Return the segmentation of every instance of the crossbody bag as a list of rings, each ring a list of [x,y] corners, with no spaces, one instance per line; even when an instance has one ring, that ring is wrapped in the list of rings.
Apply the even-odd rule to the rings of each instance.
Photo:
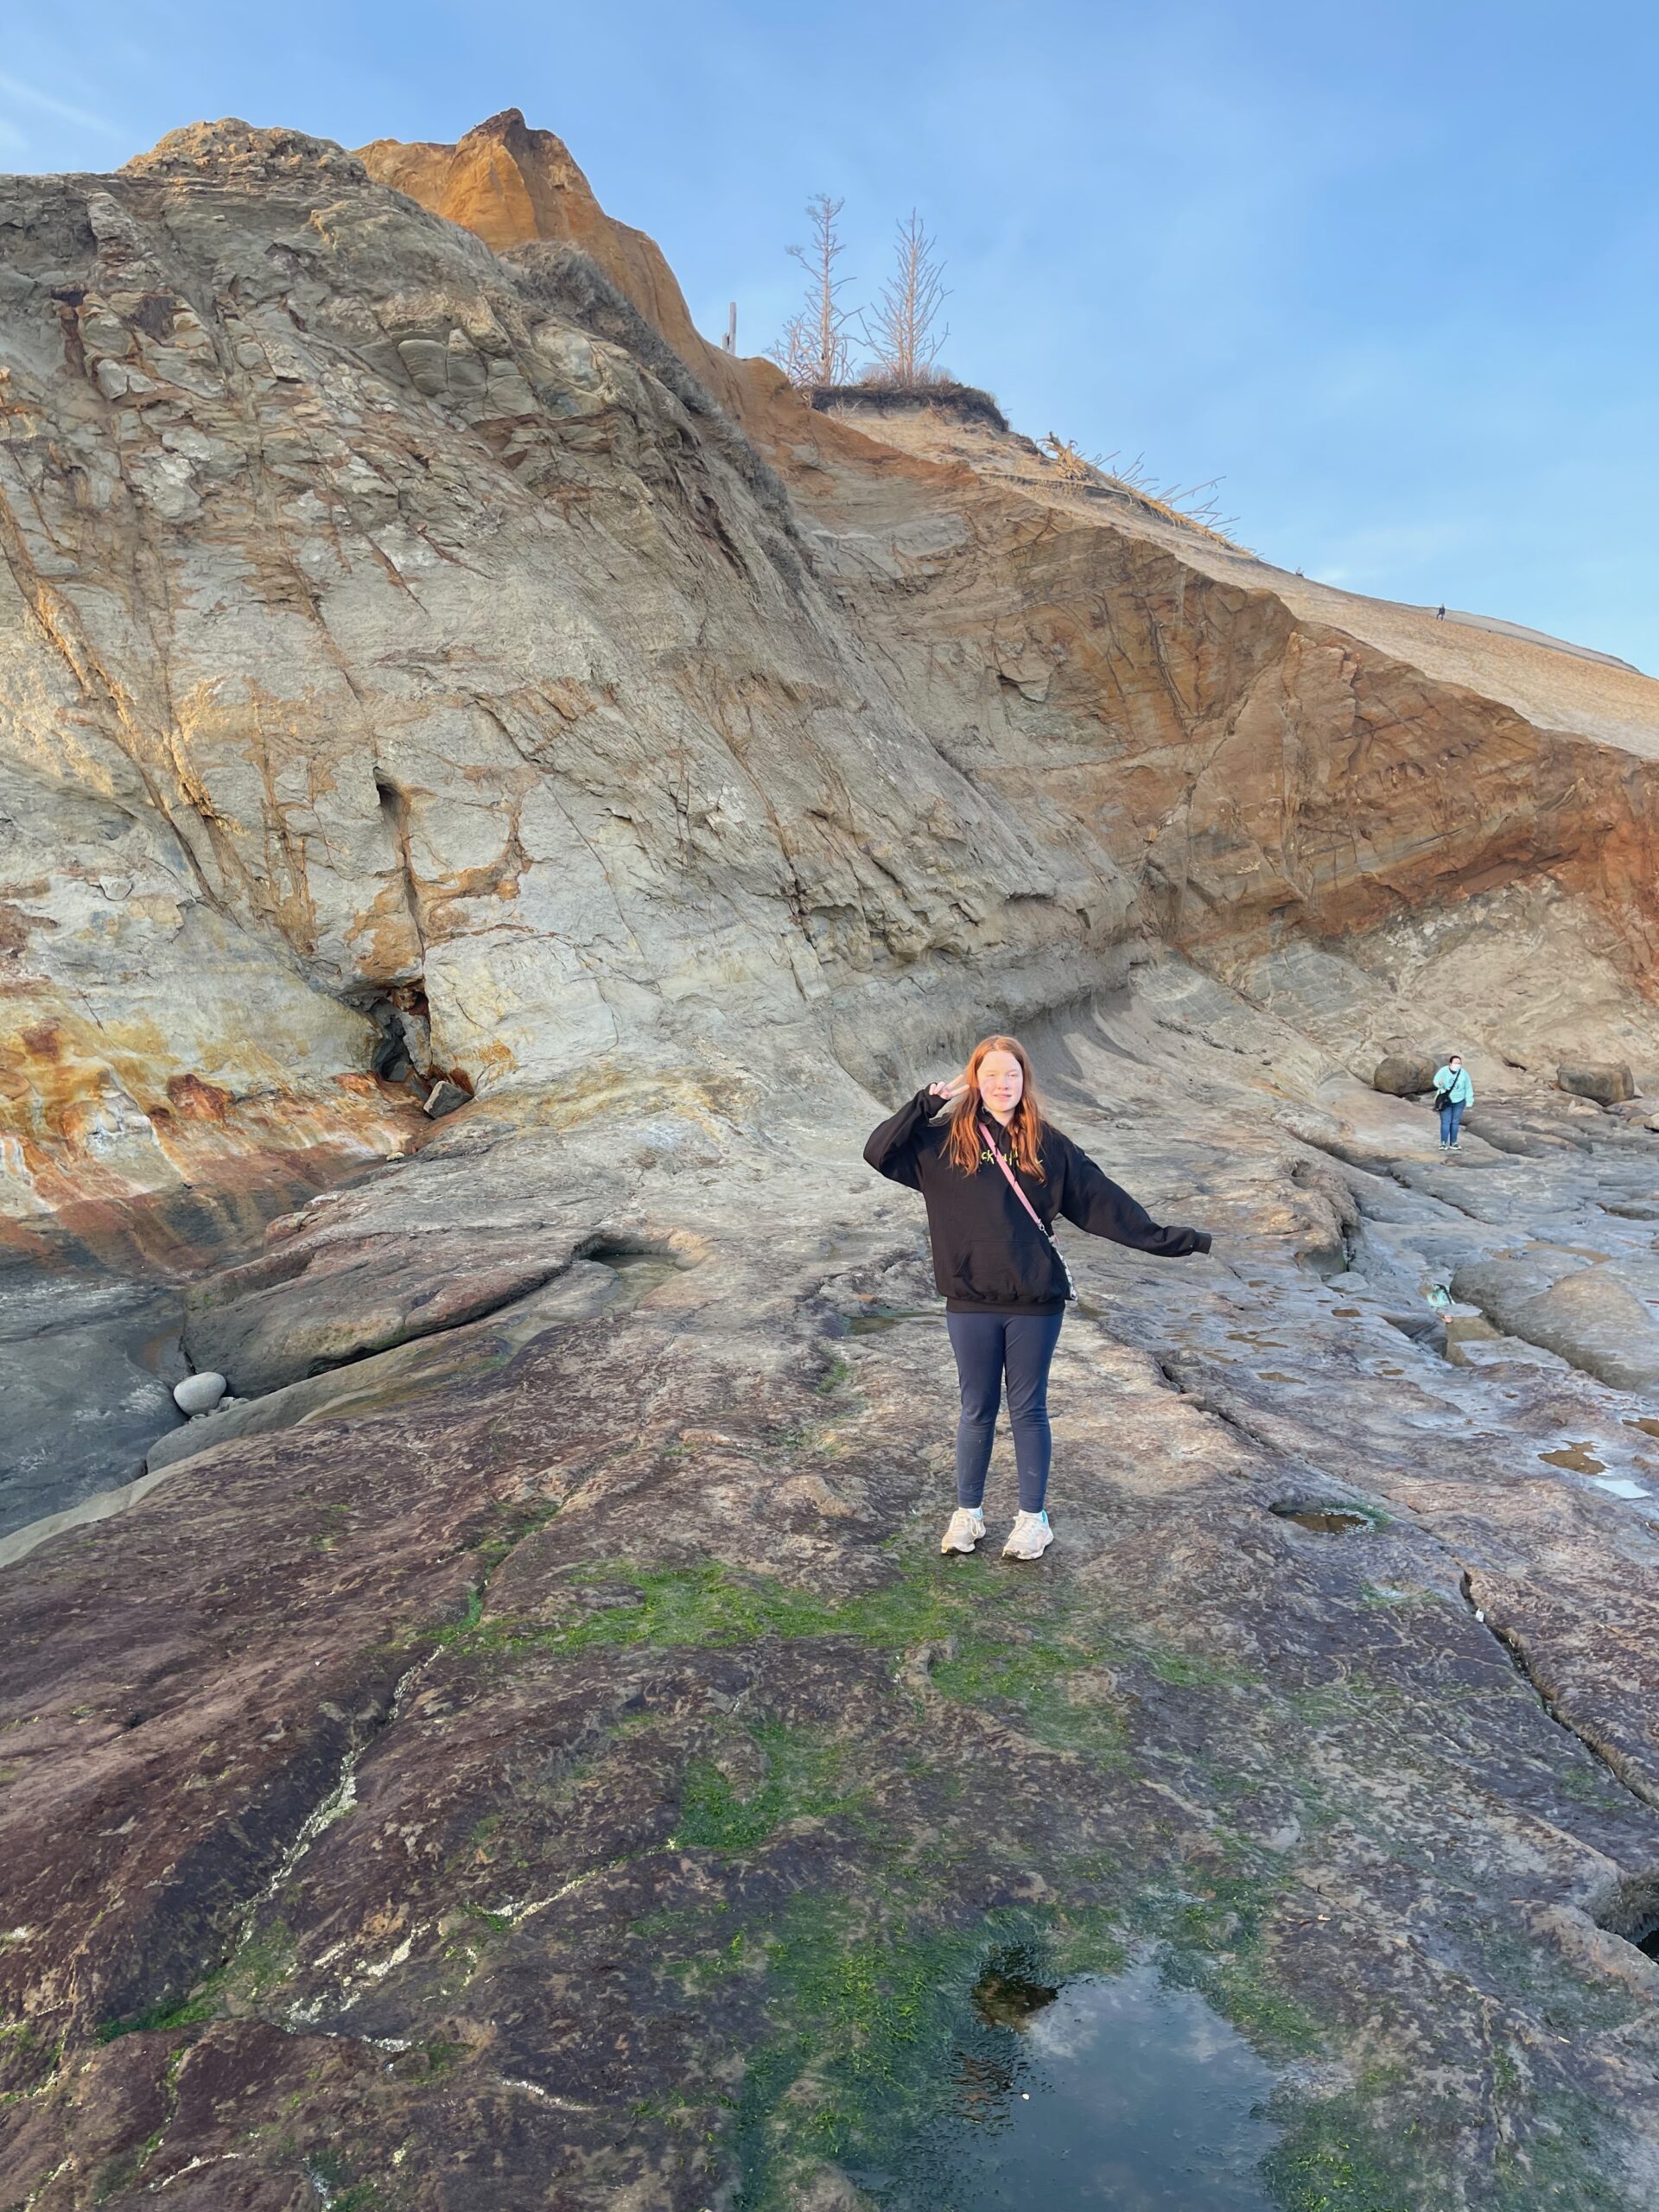
[[[1012,1190],[1031,1219],[1050,1244],[1059,1264],[1065,1284],[1066,1302],[1076,1302],[1077,1294],[1069,1268],[1051,1230],[1036,1211],[984,1122],[979,1123],[982,1136]]]

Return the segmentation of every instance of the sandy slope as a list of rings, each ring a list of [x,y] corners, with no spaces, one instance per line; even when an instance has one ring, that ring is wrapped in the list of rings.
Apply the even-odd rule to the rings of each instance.
[[[1073,487],[1027,439],[928,408],[904,414],[849,413],[842,419],[871,439],[924,457],[964,464],[984,478],[1015,483],[1025,495],[1099,519],[1167,548],[1206,575],[1255,590],[1272,589],[1299,620],[1329,624],[1414,665],[1431,678],[1467,687],[1521,712],[1541,728],[1590,736],[1651,758],[1659,753],[1659,683],[1613,658],[1487,617],[1455,611],[1441,621],[1433,611],[1346,591],[1228,547],[1205,534],[1163,521],[1143,505],[1101,489]]]

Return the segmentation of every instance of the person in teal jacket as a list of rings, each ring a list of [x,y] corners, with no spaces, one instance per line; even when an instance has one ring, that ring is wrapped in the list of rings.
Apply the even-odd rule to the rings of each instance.
[[[1462,1118],[1473,1096],[1471,1080],[1459,1056],[1453,1054],[1434,1077],[1435,1102],[1440,1109],[1440,1147],[1445,1150],[1457,1149]]]

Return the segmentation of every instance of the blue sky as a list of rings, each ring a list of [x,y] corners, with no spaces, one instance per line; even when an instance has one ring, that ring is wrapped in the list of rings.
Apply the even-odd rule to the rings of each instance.
[[[1556,0],[1371,0],[1363,8],[1279,0],[1202,6],[1173,0],[846,0],[817,10],[735,0],[613,7],[290,0],[280,11],[194,0],[64,0],[10,24],[0,65],[0,168],[109,169],[183,121],[231,113],[354,143],[383,136],[449,139],[507,105],[564,137],[608,209],[662,242],[703,329],[716,334],[736,297],[742,351],[762,351],[792,302],[803,202],[820,188],[845,198],[849,271],[876,290],[895,216],[918,207],[948,260],[950,369],[994,391],[1020,429],[1062,433],[1091,453],[1140,454],[1166,480],[1217,477],[1241,538],[1273,559],[1355,589],[1507,616],[1659,670],[1659,605],[1652,549],[1659,490],[1659,167],[1653,118],[1659,10],[1616,0],[1581,11]]]

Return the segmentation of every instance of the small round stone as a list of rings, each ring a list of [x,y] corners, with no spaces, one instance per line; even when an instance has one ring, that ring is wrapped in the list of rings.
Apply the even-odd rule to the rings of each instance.
[[[202,1371],[189,1376],[175,1386],[173,1394],[176,1406],[188,1415],[209,1412],[218,1406],[227,1392],[227,1382],[222,1375],[213,1371]]]

